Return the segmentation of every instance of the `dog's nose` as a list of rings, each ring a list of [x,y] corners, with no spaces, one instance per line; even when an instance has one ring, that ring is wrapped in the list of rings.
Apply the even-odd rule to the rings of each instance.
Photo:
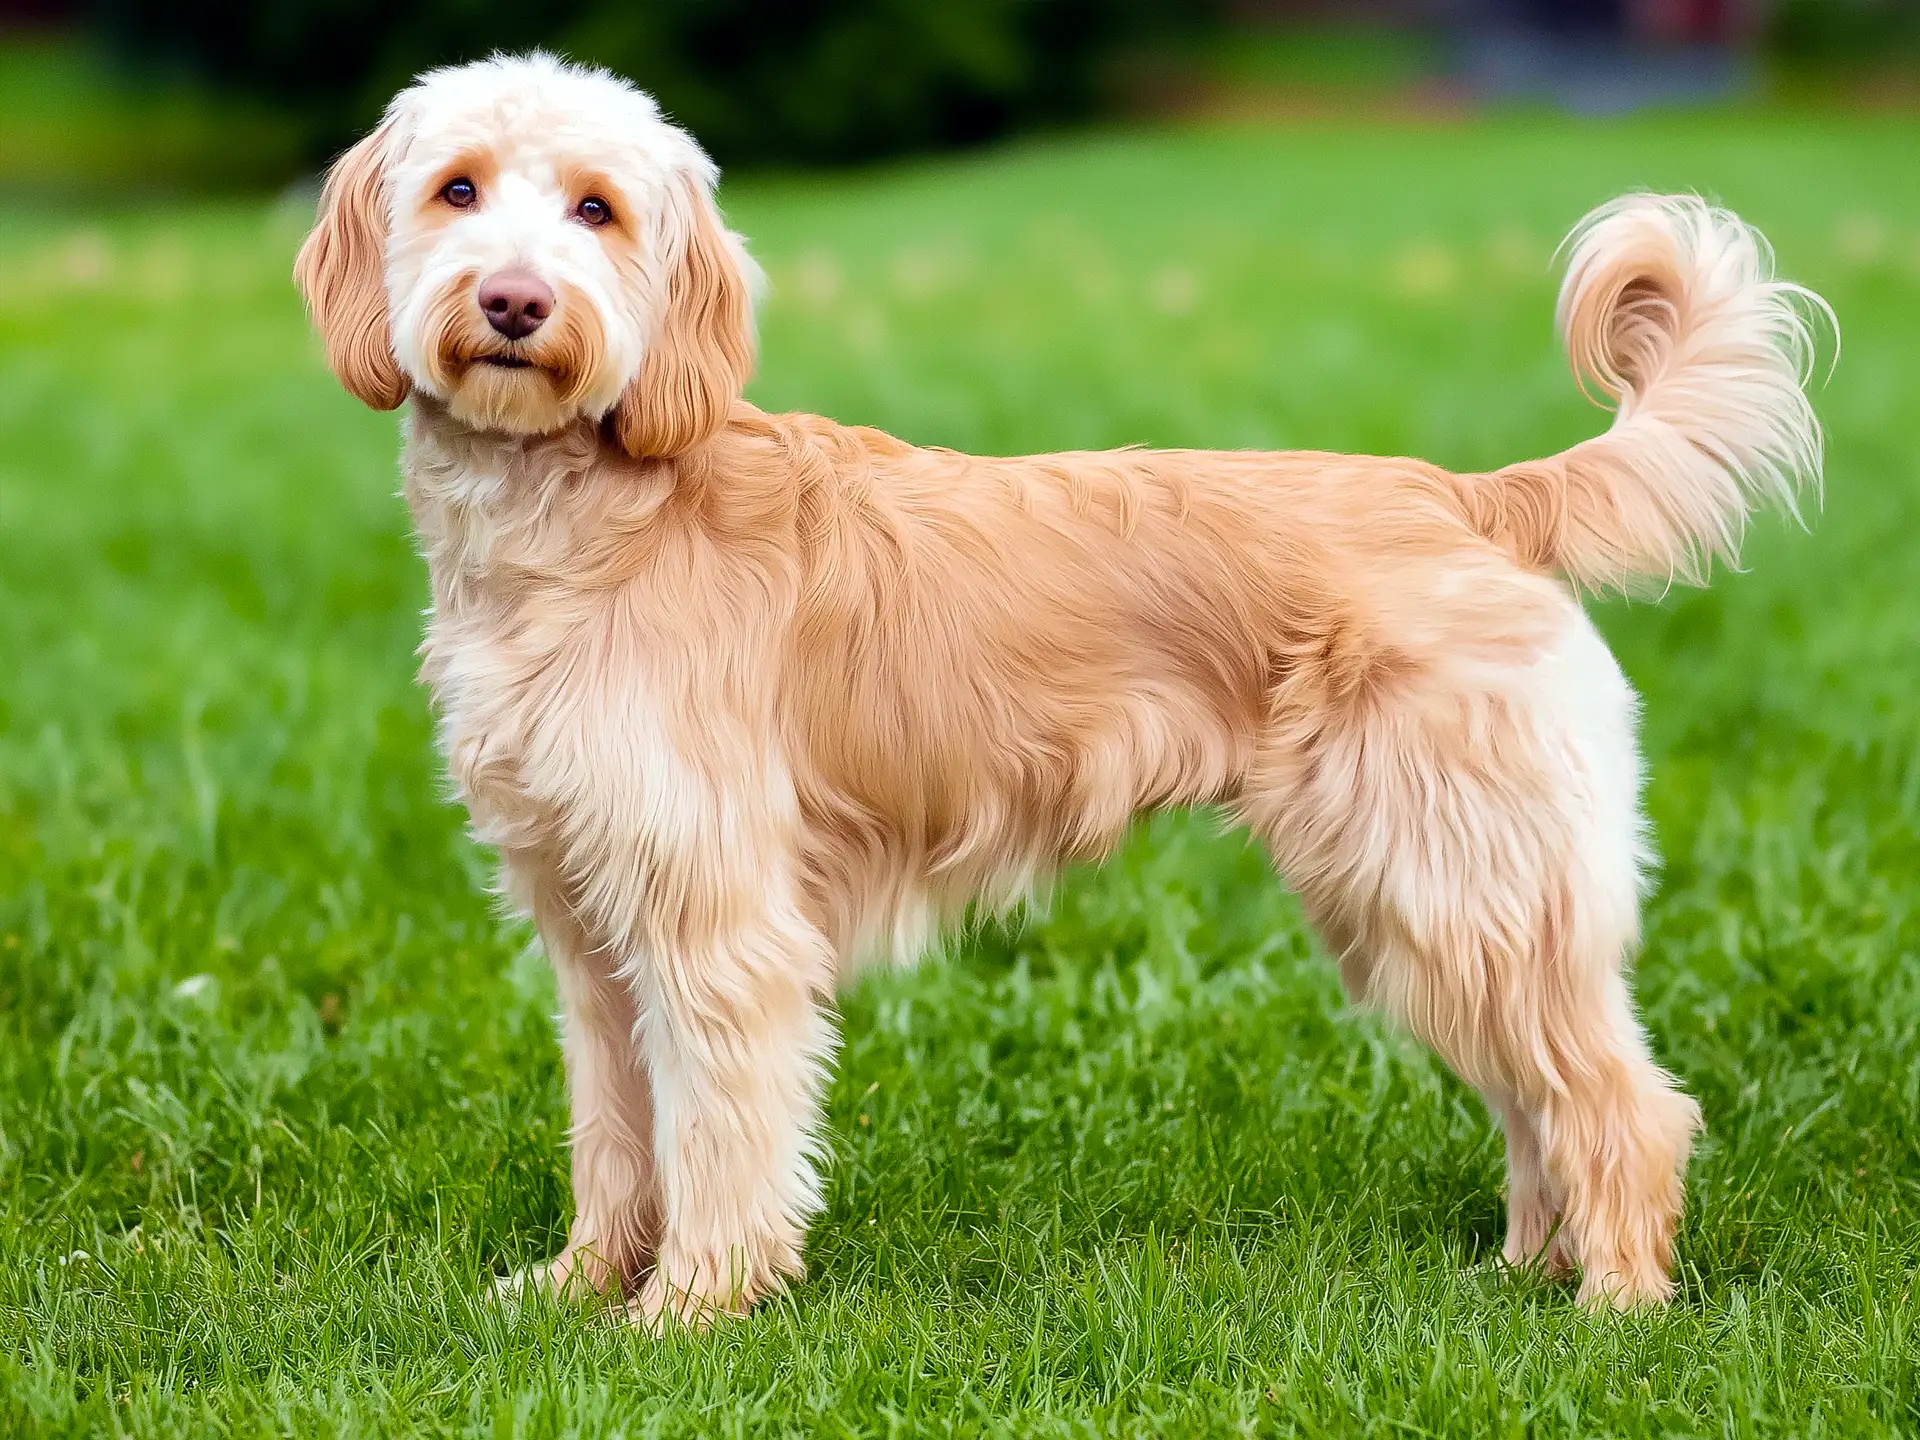
[[[491,275],[480,286],[478,300],[492,328],[509,339],[518,340],[536,331],[552,313],[556,298],[549,286],[526,270],[507,270]]]

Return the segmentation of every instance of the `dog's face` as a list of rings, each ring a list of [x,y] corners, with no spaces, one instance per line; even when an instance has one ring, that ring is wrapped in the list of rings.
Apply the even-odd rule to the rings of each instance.
[[[370,406],[393,409],[415,389],[444,403],[455,418],[477,429],[532,434],[605,417],[621,446],[638,457],[679,455],[718,429],[752,369],[752,265],[713,207],[714,167],[689,137],[663,120],[650,98],[614,77],[535,55],[435,71],[396,98],[381,125],[335,164],[295,272],[339,380]]]

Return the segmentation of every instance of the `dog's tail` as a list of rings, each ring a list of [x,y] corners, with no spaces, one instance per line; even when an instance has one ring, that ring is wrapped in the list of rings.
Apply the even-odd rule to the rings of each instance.
[[[1803,388],[1810,374],[1817,324],[1838,328],[1826,303],[1808,289],[1772,278],[1771,253],[1763,238],[1732,214],[1691,196],[1629,195],[1594,212],[1574,231],[1556,318],[1577,378],[1590,395],[1596,389],[1617,405],[1608,431],[1557,455],[1468,479],[1464,500],[1476,527],[1527,563],[1557,569],[1588,588],[1624,587],[1637,577],[1701,581],[1715,555],[1734,561],[1749,512],[1771,502],[1798,517],[1800,494],[1821,486],[1821,430]]]

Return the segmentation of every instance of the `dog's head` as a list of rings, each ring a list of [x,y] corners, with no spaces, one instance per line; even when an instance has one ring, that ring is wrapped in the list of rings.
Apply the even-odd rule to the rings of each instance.
[[[758,272],[713,205],[716,168],[690,137],[664,120],[651,98],[611,75],[537,56],[496,59],[429,73],[395,99],[379,127],[340,158],[326,179],[317,220],[294,269],[335,374],[348,390],[373,408],[394,409],[415,389],[443,402],[455,418],[477,429],[533,434],[604,417],[618,443],[634,457],[682,454],[722,427],[753,366],[752,301]]]

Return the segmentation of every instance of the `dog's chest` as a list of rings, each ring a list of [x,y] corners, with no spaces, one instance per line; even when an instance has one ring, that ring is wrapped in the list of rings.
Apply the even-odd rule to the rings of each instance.
[[[676,704],[621,604],[607,597],[508,597],[472,591],[438,594],[423,648],[423,674],[434,694],[441,748],[478,840],[502,849],[553,852],[617,849],[659,854],[686,850],[701,824],[698,801],[704,791],[690,758],[674,740]]]
[[[500,619],[437,607],[430,618],[422,654],[422,673],[432,692],[439,721],[439,742],[459,797],[468,808],[478,839],[503,848],[524,848],[537,844],[549,818],[539,756],[551,748],[554,716],[542,682],[558,655],[545,661],[527,654]]]
[[[470,813],[478,839],[504,849],[545,848],[568,793],[580,794],[582,773],[606,747],[596,732],[605,725],[596,651],[605,653],[609,620],[589,595],[538,578],[551,567],[540,538],[552,530],[540,490],[511,466],[476,465],[408,466],[408,492],[432,581],[433,600],[422,649],[422,676],[433,694],[441,749],[460,798]]]
[[[428,436],[408,451],[406,490],[432,580],[433,600],[422,650],[422,676],[433,692],[442,752],[478,839],[506,851],[539,852],[581,874],[615,859],[635,881],[657,868],[707,853],[738,825],[742,794],[778,791],[792,803],[773,753],[772,726],[740,713],[740,673],[767,673],[712,653],[714,635],[768,637],[772,624],[746,626],[720,602],[754,592],[754,586],[688,586],[684,566],[658,566],[652,557],[677,534],[631,528],[633,549],[608,566],[606,503],[523,456],[476,455],[471,446],[444,456]],[[631,525],[636,506],[626,504],[619,519]]]

